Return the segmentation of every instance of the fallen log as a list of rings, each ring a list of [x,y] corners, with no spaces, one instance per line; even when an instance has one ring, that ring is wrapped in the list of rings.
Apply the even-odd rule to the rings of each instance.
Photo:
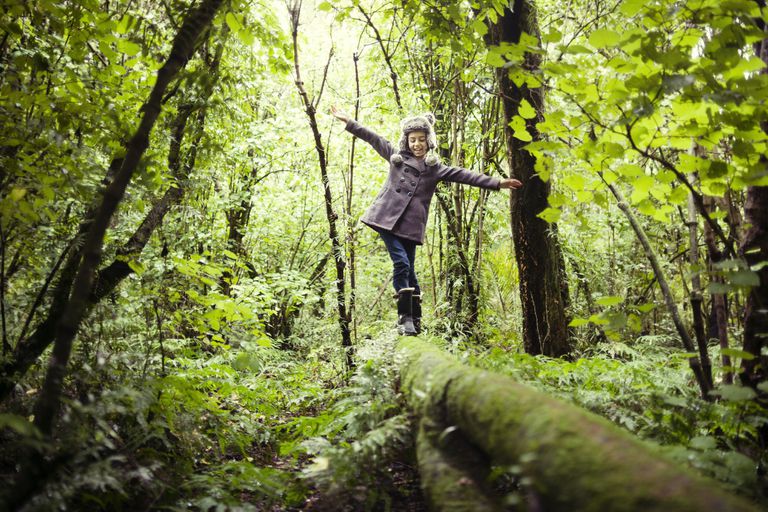
[[[517,466],[528,483],[526,493],[535,497],[536,508],[550,512],[569,511],[756,511],[756,507],[744,499],[725,492],[718,484],[674,463],[650,445],[639,440],[603,418],[503,376],[463,365],[433,346],[418,339],[402,339],[398,345],[398,356],[401,360],[401,383],[411,408],[422,419],[427,419],[462,436],[497,466]],[[449,502],[432,499],[428,481],[436,479],[434,475],[422,483],[435,510],[454,510]]]
[[[445,429],[428,418],[421,418],[416,439],[416,450],[420,481],[431,510],[449,510],[453,512],[496,512],[502,510],[487,487],[489,468],[486,457],[466,441],[462,436],[456,435],[449,429]]]

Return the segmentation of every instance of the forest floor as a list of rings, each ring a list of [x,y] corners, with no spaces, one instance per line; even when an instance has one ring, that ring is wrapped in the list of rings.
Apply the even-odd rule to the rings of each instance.
[[[383,323],[361,337],[355,353],[356,368],[349,374],[343,367],[339,348],[321,325],[298,333],[290,348],[244,342],[203,352],[186,340],[166,340],[166,374],[133,381],[125,378],[133,361],[113,361],[105,367],[80,365],[67,390],[68,400],[57,435],[59,446],[67,446],[70,459],[52,472],[30,510],[79,510],[348,511],[369,510],[417,512],[427,510],[416,467],[413,422],[399,387],[399,367],[394,348],[399,338]],[[491,339],[484,346],[428,334],[424,339],[459,357],[464,363],[507,375],[605,417],[643,439],[655,443],[672,458],[718,480],[729,489],[759,502],[765,483],[755,474],[755,464],[765,460],[765,450],[756,444],[757,432],[766,414],[730,387],[718,402],[703,402],[697,395],[686,362],[669,340],[659,337],[642,339],[630,345],[619,342],[595,346],[572,361],[528,356]],[[13,476],[28,437],[5,429],[0,440],[0,476]],[[28,418],[40,382],[32,378],[7,406],[20,417]]]

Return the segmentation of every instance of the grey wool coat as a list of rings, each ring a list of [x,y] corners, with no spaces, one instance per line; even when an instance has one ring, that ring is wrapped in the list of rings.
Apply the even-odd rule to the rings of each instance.
[[[443,181],[456,182],[493,190],[499,190],[500,179],[457,167],[447,166],[439,162],[428,166],[424,159],[418,160],[408,151],[398,151],[389,141],[355,121],[351,119],[346,126],[346,130],[371,145],[377,153],[390,163],[388,179],[372,204],[362,217],[361,222],[377,230],[385,230],[406,239],[422,244],[424,239],[430,204],[438,182]]]

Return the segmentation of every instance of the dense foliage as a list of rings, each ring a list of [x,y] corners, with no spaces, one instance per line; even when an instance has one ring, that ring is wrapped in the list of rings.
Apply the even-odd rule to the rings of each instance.
[[[422,510],[413,451],[414,422],[400,394],[394,344],[389,260],[378,237],[358,221],[385,179],[385,163],[362,141],[354,142],[327,110],[336,104],[390,140],[396,140],[401,116],[433,110],[442,160],[500,177],[519,176],[508,155],[514,142],[535,158],[535,178],[551,186],[545,209],[534,214],[551,224],[544,236],[558,238],[567,288],[570,354],[565,359],[525,354],[519,290],[521,272],[513,252],[508,194],[441,184],[432,206],[427,238],[417,257],[430,339],[475,365],[507,374],[599,413],[753,501],[767,503],[768,431],[765,334],[745,327],[745,315],[765,291],[766,253],[755,240],[752,195],[768,187],[766,116],[766,7],[753,0],[537,2],[536,30],[496,45],[492,37],[516,2],[283,2],[4,0],[0,3],[0,364],[0,474],[7,483],[0,498],[25,510],[269,510],[299,509]],[[94,264],[59,388],[46,372],[66,331],[81,269]],[[546,91],[542,106],[522,99],[506,121],[499,73],[519,89]],[[111,193],[140,144],[145,142],[123,196]],[[40,419],[50,390],[61,400],[48,432]],[[708,390],[687,366],[696,358],[711,374]],[[324,155],[333,216],[328,213],[318,156]],[[91,253],[88,234],[102,220],[107,233]],[[188,23],[207,5],[217,5],[209,23]],[[328,219],[337,223],[339,249],[332,251]],[[339,328],[348,322],[353,347],[343,347]],[[105,219],[100,208],[112,200],[118,211]],[[165,77],[166,62],[178,64],[176,75]],[[192,50],[189,58],[175,58],[184,43]],[[313,112],[322,152],[309,124]],[[141,132],[156,107],[157,121]],[[340,263],[346,288],[337,288]],[[686,346],[682,330],[699,344]]]

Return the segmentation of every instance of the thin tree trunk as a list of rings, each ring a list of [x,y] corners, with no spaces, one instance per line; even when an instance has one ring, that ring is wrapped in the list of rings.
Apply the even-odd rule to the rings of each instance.
[[[515,249],[515,256],[519,271],[523,324],[523,340],[526,353],[559,356],[567,355],[572,349],[567,310],[569,303],[568,283],[565,275],[561,248],[555,224],[550,225],[537,215],[547,207],[551,183],[542,181],[535,169],[535,157],[525,150],[525,141],[515,138],[509,124],[517,114],[522,100],[526,100],[537,112],[536,118],[526,120],[527,130],[535,142],[541,137],[535,125],[541,120],[544,106],[544,88],[519,87],[510,79],[506,68],[499,68],[498,73],[499,87],[505,114],[505,136],[507,143],[507,158],[512,174],[523,182],[523,188],[510,195],[511,226]],[[540,37],[534,5],[529,0],[515,0],[489,32],[487,41],[492,44],[518,43],[523,32]],[[526,70],[532,71],[540,68],[541,56],[526,52],[523,65]]]
[[[378,43],[387,66],[390,72],[390,76],[392,83],[393,91],[398,109],[402,111],[402,107],[398,84],[397,77],[392,60],[392,53],[389,52],[384,44],[383,39],[380,33],[367,12],[363,8],[361,5],[357,4],[358,9],[362,13],[366,20],[367,25],[373,30],[375,39]]]
[[[7,242],[6,233],[0,225],[0,311],[2,334],[2,353],[4,357],[10,350],[10,345],[8,341],[6,321],[6,310],[5,306],[6,302],[5,296],[6,288],[6,252]]]
[[[683,323],[678,311],[674,298],[662,271],[661,266],[647,236],[620,191],[615,185],[603,180],[616,199],[618,206],[629,221],[651,265],[665,301],[666,306],[680,337],[686,351],[693,354],[696,350],[694,344]],[[695,376],[700,388],[702,399],[711,400],[709,393],[711,389],[702,369],[701,362],[697,356],[688,357],[689,364]]]
[[[68,253],[52,295],[52,299],[46,318],[39,323],[31,335],[25,339],[20,339],[14,348],[13,356],[4,360],[0,366],[0,402],[4,401],[15,385],[48,346],[52,343],[55,336],[55,328],[64,311],[82,254],[83,240],[88,232],[98,211],[98,204],[94,202],[87,210],[68,246],[74,249],[65,249],[64,253]],[[111,162],[102,183],[105,187],[112,182],[123,162],[123,158],[115,158]],[[47,279],[42,288],[48,287]],[[31,310],[29,315],[34,315],[35,311]]]
[[[704,327],[702,308],[703,297],[701,289],[701,285],[699,265],[698,242],[698,220],[696,208],[692,196],[689,196],[688,207],[689,247],[689,260],[692,270],[690,301],[696,341],[702,368],[703,377],[707,380],[707,389],[713,389],[713,384],[712,369],[708,351]]]
[[[74,339],[78,331],[88,304],[97,267],[100,261],[104,236],[114,213],[122,199],[133,174],[149,144],[149,136],[162,108],[161,101],[168,86],[192,55],[200,35],[208,28],[223,0],[206,0],[188,15],[174,40],[168,59],[158,71],[157,79],[148,99],[142,108],[143,114],[139,127],[126,145],[126,153],[123,163],[114,180],[105,190],[102,202],[87,235],[83,250],[83,257],[72,286],[72,291],[63,316],[56,328],[56,337],[50,362],[39,398],[36,404],[34,424],[46,438],[50,438],[55,418],[58,412],[65,374]],[[28,458],[7,503],[10,509],[17,509],[26,502],[39,484],[37,476],[43,464],[42,455],[36,452]]]
[[[712,303],[715,316],[716,334],[721,350],[721,363],[723,367],[723,383],[728,384],[733,384],[733,375],[731,358],[727,353],[723,353],[723,349],[729,349],[728,328],[728,314],[726,306],[726,295],[716,289],[711,295]],[[709,225],[704,223],[704,237],[708,252],[708,267],[711,274],[711,283],[717,285],[723,285],[723,279],[714,273],[714,265],[723,260],[723,255],[717,246],[716,238],[714,233]],[[712,198],[704,198],[708,207],[712,205]]]
[[[318,155],[321,178],[324,194],[326,215],[329,226],[329,233],[336,270],[336,284],[338,320],[342,336],[342,346],[345,352],[347,368],[354,368],[350,328],[350,320],[346,304],[344,251],[338,233],[336,222],[338,215],[334,212],[327,168],[326,154],[316,119],[314,102],[310,100],[304,87],[300,72],[298,48],[298,31],[301,8],[301,0],[298,0],[289,5],[288,9],[291,17],[291,22],[296,78],[295,83],[304,106],[314,138],[316,151]]]
[[[349,308],[348,312],[349,316],[352,320],[352,340],[356,341],[357,331],[356,298],[356,234],[354,224],[352,221],[352,214],[354,191],[354,170],[355,150],[357,137],[352,136],[349,163],[349,168],[347,184],[347,201],[346,205],[347,213],[347,240],[349,257],[350,289]],[[359,55],[356,51],[353,55],[355,74],[356,97],[355,104],[354,119],[359,119],[360,100]]]
[[[55,327],[62,316],[82,253],[81,239],[85,236],[98,210],[95,204],[87,213],[70,245],[79,248],[64,250],[63,257],[69,250],[69,255],[63,267],[53,294],[53,299],[46,318],[40,322],[28,338],[20,338],[11,357],[0,366],[0,402],[4,401],[15,385],[26,373],[30,367],[53,341],[55,336]],[[151,235],[160,224],[172,206],[180,202],[185,192],[184,182],[195,167],[197,147],[202,139],[206,107],[201,107],[197,121],[198,130],[183,163],[180,157],[180,149],[188,118],[193,110],[193,105],[183,105],[172,122],[171,137],[168,160],[169,170],[176,180],[175,186],[168,188],[162,198],[153,204],[150,210],[128,241],[117,252],[118,256],[138,255],[147,244]],[[123,257],[118,257],[110,264],[98,271],[92,292],[89,296],[89,306],[95,305],[112,292],[133,271]],[[108,184],[112,182],[123,162],[121,158],[112,161],[103,183]],[[215,75],[223,48],[219,47],[216,64],[211,70]],[[211,79],[206,97],[210,95],[215,80]],[[42,293],[51,281],[47,280]],[[34,308],[30,313],[29,319],[34,313]]]

